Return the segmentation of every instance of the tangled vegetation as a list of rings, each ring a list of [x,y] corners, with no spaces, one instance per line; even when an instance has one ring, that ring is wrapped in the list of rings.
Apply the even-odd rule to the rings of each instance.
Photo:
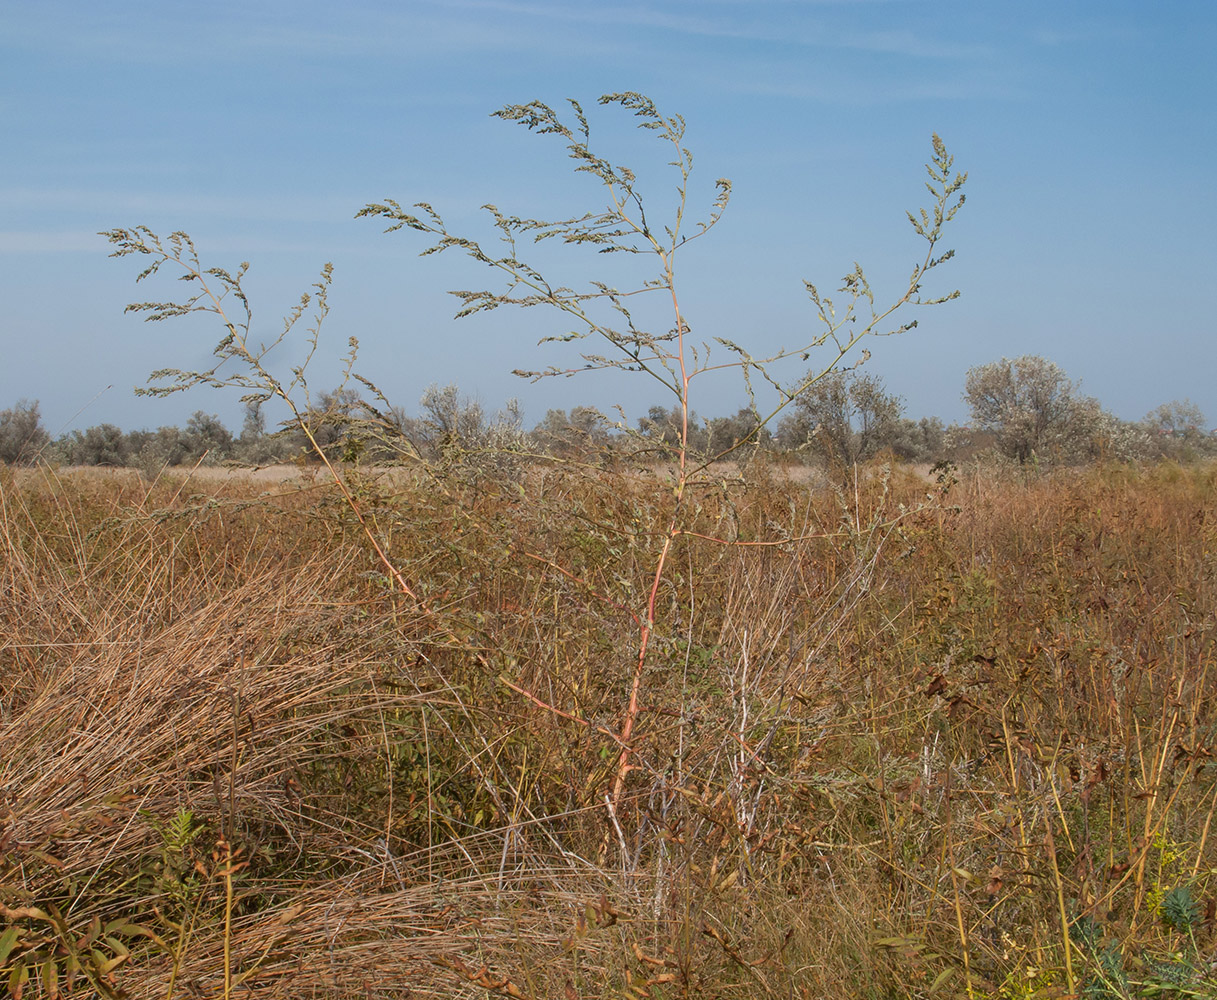
[[[534,469],[521,481],[391,478],[361,480],[358,489],[396,559],[435,600],[435,614],[422,614],[391,587],[336,490],[307,484],[259,487],[28,472],[0,481],[4,600],[0,604],[3,965],[11,993],[113,996],[283,996],[992,997],[1206,995],[1215,865],[1213,732],[1214,470],[1090,471],[1026,480],[969,475],[928,508],[921,480],[865,477],[854,496],[810,492],[758,466],[704,503],[676,544],[636,727],[629,785],[607,823],[629,674],[612,668],[636,629],[628,609],[649,583],[646,538],[667,523],[672,491],[653,477]],[[780,533],[782,543],[758,551],[711,540],[725,531],[742,541]]]

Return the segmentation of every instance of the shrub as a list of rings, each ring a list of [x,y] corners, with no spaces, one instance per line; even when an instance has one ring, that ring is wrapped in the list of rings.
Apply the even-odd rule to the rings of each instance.
[[[233,435],[223,424],[217,415],[206,413],[200,410],[195,412],[188,421],[185,430],[184,439],[187,449],[187,461],[204,461],[215,464],[230,457],[234,443]]]
[[[535,426],[531,433],[536,445],[547,454],[560,458],[587,459],[609,447],[611,439],[608,422],[604,415],[593,407],[577,406],[571,410],[569,416],[564,409],[549,409],[544,419]]]
[[[804,450],[829,465],[847,469],[877,454],[882,448],[891,446],[903,408],[902,399],[887,392],[880,377],[853,371],[830,373],[811,382],[794,400],[793,414],[783,420],[779,433],[788,448]]]
[[[888,448],[901,460],[918,463],[935,463],[944,459],[948,451],[945,426],[939,417],[927,417],[916,421],[903,417],[892,425],[883,443]]]
[[[12,465],[28,465],[33,463],[50,443],[50,437],[42,425],[38,400],[30,401],[21,399],[11,408],[0,410],[0,462]]]
[[[1176,400],[1159,406],[1145,416],[1140,426],[1147,439],[1145,451],[1150,456],[1185,461],[1217,452],[1217,439],[1207,432],[1207,419],[1199,406],[1189,400]]]
[[[130,442],[122,430],[116,425],[107,423],[90,427],[82,432],[74,432],[68,440],[70,462],[75,465],[123,467],[127,465],[131,457]]]

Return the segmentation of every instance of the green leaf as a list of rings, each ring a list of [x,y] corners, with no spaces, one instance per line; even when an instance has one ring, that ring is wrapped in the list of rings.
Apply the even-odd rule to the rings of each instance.
[[[105,925],[105,935],[142,936],[148,936],[152,933],[149,928],[139,924],[129,922],[126,918],[119,918]]]
[[[111,973],[131,958],[129,953],[118,955],[113,958],[106,960],[98,961],[99,953],[94,952],[94,965],[99,974],[105,976]]]
[[[20,931],[19,927],[14,925],[7,928],[0,936],[0,966],[5,964],[9,955],[15,947]]]
[[[119,938],[112,936],[107,936],[104,940],[116,954],[123,955],[129,954],[129,949]]]
[[[77,948],[82,949],[86,949],[92,945],[101,932],[101,922],[99,916],[94,916],[91,921],[86,932],[77,944]]]
[[[896,936],[877,939],[873,942],[877,947],[892,948],[901,948],[924,947],[924,943],[915,937]]]
[[[59,996],[59,977],[58,966],[55,958],[51,957],[46,960],[42,967],[41,979],[43,990],[50,1000],[56,1000]]]
[[[29,978],[29,971],[23,962],[18,962],[14,967],[8,979],[8,988],[10,996],[15,1000],[20,1000],[25,984]]]

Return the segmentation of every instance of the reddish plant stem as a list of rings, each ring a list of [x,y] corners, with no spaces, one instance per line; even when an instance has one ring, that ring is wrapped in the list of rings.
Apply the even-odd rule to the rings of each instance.
[[[676,353],[681,375],[681,391],[680,402],[682,419],[677,481],[674,491],[675,505],[655,568],[648,597],[645,619],[640,626],[639,650],[623,725],[618,737],[621,748],[609,809],[615,816],[629,772],[633,769],[630,759],[633,752],[630,742],[639,712],[639,698],[650,640],[654,627],[657,596],[673,541],[681,533],[678,527],[683,497],[688,481],[687,475],[689,408],[688,402],[691,377],[687,369],[684,348],[685,326],[676,292],[672,260],[669,254],[661,252],[676,321],[677,341]]]

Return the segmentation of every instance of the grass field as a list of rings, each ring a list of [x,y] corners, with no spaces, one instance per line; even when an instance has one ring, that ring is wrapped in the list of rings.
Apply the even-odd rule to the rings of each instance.
[[[655,555],[675,502],[663,476],[592,468],[507,467],[345,475],[359,511],[420,601],[396,589],[340,493],[320,478],[189,478],[0,469],[0,985],[25,996],[254,997],[808,998],[1217,996],[1210,964],[1217,899],[1214,624],[1217,588],[1217,466],[1110,467],[1025,478],[970,468],[940,487],[917,473],[868,471],[849,490],[813,489],[761,465],[690,491],[659,590],[634,731],[621,741]]]

